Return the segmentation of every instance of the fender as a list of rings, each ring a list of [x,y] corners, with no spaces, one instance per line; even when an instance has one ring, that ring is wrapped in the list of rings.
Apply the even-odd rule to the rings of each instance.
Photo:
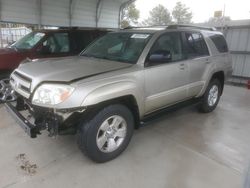
[[[87,95],[81,105],[82,106],[89,106],[96,105],[96,104],[117,98],[126,96],[131,95],[135,98],[139,111],[140,116],[143,114],[144,110],[144,98],[142,89],[138,88],[138,87],[135,82],[129,81],[121,81],[113,83],[105,85],[104,85],[94,90]]]
[[[205,92],[207,88],[209,83],[210,83],[211,80],[215,73],[216,74],[218,72],[223,72],[224,74],[224,79],[225,77],[225,71],[223,70],[213,70],[213,72],[212,70],[210,74],[208,74],[209,76],[206,80],[206,81],[201,91],[197,96],[198,97],[202,96]]]

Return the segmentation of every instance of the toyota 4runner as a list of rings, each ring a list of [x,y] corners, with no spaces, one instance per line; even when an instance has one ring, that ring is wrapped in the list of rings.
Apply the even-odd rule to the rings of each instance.
[[[40,60],[30,63],[22,64],[11,74],[10,81],[11,88],[2,80],[0,88],[10,96],[15,95],[16,99],[12,102],[6,101],[6,107],[19,123],[24,130],[33,138],[40,134],[41,130],[48,130],[50,136],[76,133],[79,147],[88,157],[97,162],[106,162],[116,157],[123,152],[130,142],[134,129],[158,112],[189,101],[196,102],[200,111],[206,113],[213,111],[216,107],[222,94],[225,80],[232,73],[232,64],[227,45],[222,33],[211,28],[207,28],[183,25],[171,25],[166,27],[132,28],[106,34],[87,47],[78,57],[74,57]]]

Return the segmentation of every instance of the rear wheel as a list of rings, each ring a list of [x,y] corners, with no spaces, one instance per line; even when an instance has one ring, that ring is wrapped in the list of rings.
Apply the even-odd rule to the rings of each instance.
[[[217,79],[213,79],[209,84],[202,98],[202,102],[199,106],[198,108],[200,112],[204,113],[208,113],[213,111],[216,107],[220,99],[222,89],[222,85],[220,81]]]
[[[118,104],[112,105],[106,107],[101,110],[92,118],[81,124],[77,134],[77,138],[78,144],[80,148],[88,157],[94,161],[99,162],[105,162],[113,159],[119,155],[125,150],[129,143],[133,133],[134,125],[134,119],[132,114],[129,109],[125,106]]]

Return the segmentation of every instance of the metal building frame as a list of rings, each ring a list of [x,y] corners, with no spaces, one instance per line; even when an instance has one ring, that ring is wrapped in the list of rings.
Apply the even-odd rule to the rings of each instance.
[[[81,27],[99,27],[114,28],[118,28],[120,23],[120,13],[122,9],[135,0],[60,0],[56,2],[45,0],[22,0],[22,3],[26,2],[26,5],[31,7],[22,6],[21,8],[27,10],[27,13],[20,10],[20,21],[23,14],[26,14],[23,19],[28,16],[30,18],[23,22],[19,21],[19,15],[17,12],[19,8],[18,6],[22,5],[21,1],[15,0],[0,0],[0,22],[14,22],[19,23],[34,24],[40,27],[43,25],[53,26],[72,27],[80,26]],[[57,18],[52,18],[53,22],[49,24],[45,23],[48,22],[48,11],[54,15],[59,17]],[[2,6],[4,7],[13,8],[13,11],[3,8],[2,11]],[[56,12],[51,11],[52,7],[57,11],[57,13],[62,15],[56,15]],[[61,18],[61,23],[56,21]],[[81,13],[81,8],[86,8],[82,11]],[[79,7],[80,4],[83,7]],[[55,6],[58,5],[59,7]]]

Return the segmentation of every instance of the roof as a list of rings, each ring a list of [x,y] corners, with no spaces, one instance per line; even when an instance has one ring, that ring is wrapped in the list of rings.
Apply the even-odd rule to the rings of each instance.
[[[57,32],[61,32],[76,31],[107,31],[111,29],[97,28],[60,28],[58,29],[42,29],[34,30],[34,32],[41,32],[48,33]]]

